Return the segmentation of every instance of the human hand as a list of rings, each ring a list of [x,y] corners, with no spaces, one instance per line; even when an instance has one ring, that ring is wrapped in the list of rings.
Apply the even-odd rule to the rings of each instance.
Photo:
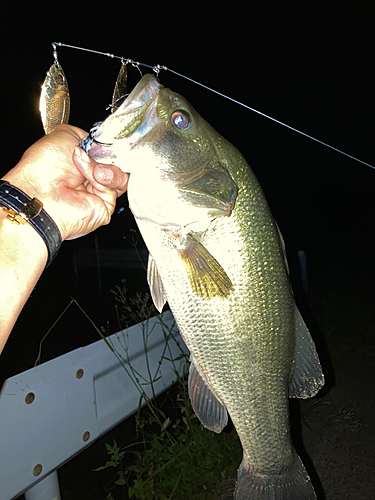
[[[77,238],[91,232],[100,226],[109,223],[115,208],[116,198],[126,191],[129,175],[124,173],[116,166],[98,164],[78,147],[79,141],[87,136],[86,132],[76,127],[68,125],[60,125],[55,130],[32,145],[24,154],[18,164],[2,178],[20,189],[32,198],[36,198],[43,203],[43,207],[57,225],[61,234],[62,240]]]

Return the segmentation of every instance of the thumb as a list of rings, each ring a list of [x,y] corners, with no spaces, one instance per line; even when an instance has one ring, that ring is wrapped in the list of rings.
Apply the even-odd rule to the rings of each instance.
[[[119,196],[124,193],[127,189],[129,177],[129,174],[123,172],[121,169],[114,165],[98,164],[94,167],[93,176],[96,181],[102,185],[108,188],[118,190]]]

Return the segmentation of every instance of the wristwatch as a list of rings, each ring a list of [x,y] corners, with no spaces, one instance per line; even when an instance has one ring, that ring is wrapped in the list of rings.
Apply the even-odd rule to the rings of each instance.
[[[48,257],[46,267],[48,267],[57,254],[62,242],[61,235],[57,226],[53,220],[43,208],[42,202],[35,198],[32,199],[19,189],[5,181],[0,179],[0,204],[7,213],[7,219],[14,224],[22,224],[29,223],[38,233],[46,244],[48,252]]]

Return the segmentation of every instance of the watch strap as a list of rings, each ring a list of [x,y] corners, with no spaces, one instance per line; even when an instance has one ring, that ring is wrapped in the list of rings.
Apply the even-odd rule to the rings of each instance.
[[[32,218],[27,218],[28,211],[26,206],[30,206],[34,200],[39,203],[35,198],[33,200],[22,191],[16,187],[3,180],[0,180],[0,204],[7,209],[11,209],[16,214],[20,214],[38,233],[46,244],[48,252],[48,257],[46,267],[48,267],[57,254],[62,242],[59,230],[52,218],[48,215],[46,211],[42,209],[37,215],[32,215]]]

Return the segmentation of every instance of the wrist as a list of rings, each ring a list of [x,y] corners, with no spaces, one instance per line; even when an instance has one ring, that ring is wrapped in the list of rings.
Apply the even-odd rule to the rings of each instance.
[[[47,247],[41,238],[30,224],[18,225],[12,224],[7,218],[7,213],[1,207],[0,210],[1,258],[6,260],[11,267],[35,266],[36,268],[41,264],[41,272],[47,261],[48,254]]]
[[[44,269],[47,261],[47,249],[43,241],[33,228],[28,224],[21,225],[17,226],[8,221],[6,212],[0,209],[0,281],[1,285],[0,290],[0,353],[15,322]]]

